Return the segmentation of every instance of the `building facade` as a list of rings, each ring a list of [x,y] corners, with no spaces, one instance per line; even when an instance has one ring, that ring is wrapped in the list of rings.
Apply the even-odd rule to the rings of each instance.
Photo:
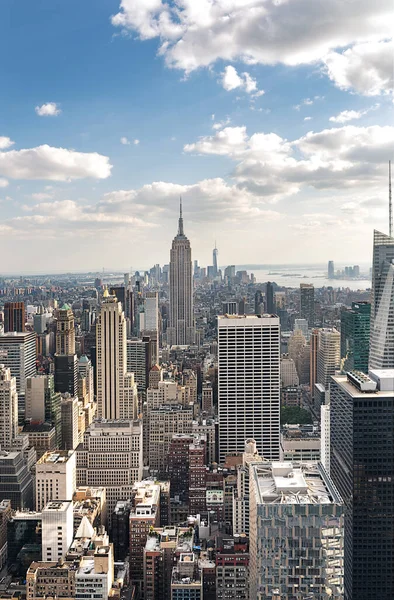
[[[368,372],[369,356],[370,330],[370,322],[371,304],[368,302],[352,302],[352,308],[341,312],[341,359],[343,362],[343,370],[348,371],[359,370],[357,371]]]

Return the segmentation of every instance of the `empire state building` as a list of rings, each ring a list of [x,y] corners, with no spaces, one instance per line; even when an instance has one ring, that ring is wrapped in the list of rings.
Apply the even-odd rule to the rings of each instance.
[[[170,290],[170,313],[169,326],[167,329],[167,340],[169,345],[191,345],[195,343],[195,335],[193,305],[193,292],[192,263],[190,242],[184,233],[182,211],[182,201],[180,201],[180,214],[179,219],[178,232],[172,243],[172,247],[170,253],[170,276],[169,280]]]

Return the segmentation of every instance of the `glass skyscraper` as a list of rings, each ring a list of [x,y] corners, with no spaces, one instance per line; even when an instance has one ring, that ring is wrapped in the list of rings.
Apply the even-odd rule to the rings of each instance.
[[[370,321],[371,305],[367,302],[353,302],[351,309],[344,310],[341,314],[341,358],[343,361],[343,371],[349,371],[356,370],[364,372],[368,372],[370,333]]]

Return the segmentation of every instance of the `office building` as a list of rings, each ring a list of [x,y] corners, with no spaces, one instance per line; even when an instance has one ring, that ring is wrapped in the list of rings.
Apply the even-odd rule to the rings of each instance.
[[[319,329],[312,329],[310,340],[310,374],[309,379],[310,391],[312,399],[315,397],[315,385],[317,382],[317,360],[319,337]]]
[[[269,314],[274,314],[276,313],[276,309],[274,297],[274,288],[273,283],[269,282],[267,282],[266,287],[266,312]]]
[[[32,332],[11,332],[0,336],[0,362],[6,367],[10,368],[12,376],[16,378],[16,387],[18,395],[18,407],[19,423],[23,423],[25,412],[25,398],[26,378],[33,376],[36,372],[36,334]]]
[[[369,367],[375,369],[393,368],[394,364],[394,238],[375,230],[374,233],[372,279],[371,312],[371,325]]]
[[[181,553],[176,564],[172,571],[171,590],[171,600],[203,600],[203,587],[202,574],[199,568],[197,556],[193,553]]]
[[[192,429],[193,413],[192,408],[186,407],[179,404],[164,404],[149,411],[149,464],[150,470],[160,473],[165,473],[168,462],[168,453],[173,435],[178,433],[191,434]]]
[[[356,370],[364,372],[368,372],[369,356],[370,330],[370,318],[371,306],[369,302],[353,302],[351,309],[346,309],[341,312],[341,359],[343,362],[343,372]]]
[[[26,574],[26,600],[36,600],[40,598],[65,598],[68,600],[75,599],[75,581],[76,571],[74,561],[44,561],[33,561],[29,567]]]
[[[103,301],[97,324],[97,413],[99,418],[110,419],[135,419],[137,415],[138,395],[133,373],[127,372],[127,341],[126,320],[120,303],[115,296],[110,296],[108,290],[104,290]]]
[[[233,301],[222,302],[222,312],[225,316],[227,314],[234,315],[238,314],[238,305],[237,301],[233,300]]]
[[[62,393],[68,393],[73,396],[77,395],[77,368],[78,360],[75,351],[75,331],[74,316],[70,306],[65,304],[57,311],[56,330],[56,339],[55,368],[55,391]]]
[[[166,598],[171,598],[171,584],[172,568],[174,563],[176,550],[178,543],[178,526],[171,527],[155,528],[148,534],[144,550],[143,562],[144,582],[144,600],[160,600]]]
[[[212,415],[213,407],[213,390],[212,383],[208,381],[204,381],[202,385],[202,402],[201,407],[202,411]]]
[[[0,568],[3,569],[7,562],[8,556],[8,538],[7,534],[8,524],[12,517],[12,513],[11,504],[10,500],[2,500],[0,503]]]
[[[330,260],[328,263],[328,279],[333,279],[335,275],[334,262],[335,261]]]
[[[54,452],[47,452],[37,461],[36,466],[35,488],[36,510],[41,511],[49,501],[56,500],[72,500],[76,487],[76,457],[75,452],[58,450]]]
[[[91,360],[85,355],[82,355],[78,362],[78,374],[79,378],[84,378],[86,381],[86,392],[88,395],[88,402],[94,402],[94,371]]]
[[[300,462],[318,462],[321,458],[321,442],[320,431],[311,425],[289,425],[282,428],[281,437],[281,461]]]
[[[216,600],[249,600],[249,539],[243,534],[228,538],[224,538],[220,540],[221,544],[216,553]]]
[[[294,330],[300,330],[303,334],[306,340],[310,339],[309,338],[308,323],[306,319],[295,319],[294,328]]]
[[[327,398],[326,403],[322,403],[320,408],[321,412],[321,417],[320,421],[321,425],[321,461],[327,473],[330,475],[330,405],[329,398]]]
[[[73,397],[67,394],[61,398],[61,420],[62,442],[62,450],[75,450],[79,442],[79,414],[80,410],[78,397]]]
[[[112,517],[111,537],[114,548],[114,557],[116,561],[124,561],[129,552],[130,539],[129,536],[129,526],[130,514],[132,507],[131,500],[123,500],[117,502]]]
[[[245,439],[253,438],[256,442],[259,451],[266,459],[279,458],[280,364],[280,329],[279,318],[273,315],[253,316],[228,316],[218,317],[218,409],[219,431],[219,462],[224,463],[226,455],[243,451]]]
[[[45,422],[43,423],[34,423],[26,424],[23,428],[23,433],[28,435],[29,445],[34,448],[37,454],[37,459],[39,459],[45,452],[57,449],[57,434],[54,424]]]
[[[345,503],[345,600],[370,600],[377,597],[386,599],[394,597],[394,581],[392,563],[394,552],[394,441],[393,437],[394,419],[394,374],[392,370],[370,370],[370,377],[359,372],[351,372],[344,376],[336,376],[331,379],[330,394],[330,444],[330,475]]]
[[[25,420],[40,423],[48,422],[55,426],[56,432],[56,444],[60,449],[61,441],[61,394],[55,391],[53,375],[37,375],[26,378],[26,409]]]
[[[150,339],[150,367],[159,362],[159,317],[158,296],[158,292],[148,292],[145,294],[144,307],[144,325],[142,333],[143,337]]]
[[[64,558],[73,540],[73,504],[72,500],[65,501],[60,500],[58,501],[50,501],[43,509],[41,514],[42,524],[42,558],[46,561],[55,561]]]
[[[93,422],[85,432],[83,442],[76,450],[77,470],[77,486],[85,486],[104,487],[106,491],[108,520],[111,521],[116,504],[120,500],[129,500],[134,482],[142,479],[142,425],[141,421],[115,420],[99,420]]]
[[[327,390],[330,379],[340,368],[340,345],[341,337],[339,332],[334,328],[325,328],[319,329],[318,338],[317,361],[317,372],[316,376],[317,382],[324,386]]]
[[[250,598],[258,600],[277,598],[283,600],[314,598],[330,598],[339,600],[343,598],[343,533],[344,510],[341,498],[322,466],[312,463],[273,462],[252,466],[250,477]]]
[[[260,289],[255,292],[255,314],[258,315],[264,314],[264,298],[262,293]],[[229,313],[232,314],[237,314],[235,313]],[[226,314],[227,311],[223,313]]]
[[[4,306],[4,333],[15,332],[25,332],[25,307],[24,302],[6,302]]]
[[[300,283],[300,315],[302,319],[306,319],[310,328],[314,327],[315,322],[315,308],[314,304],[315,300],[314,287],[312,284]]]
[[[13,444],[13,442],[18,432],[18,397],[16,389],[16,378],[11,376],[11,370],[0,363],[0,448],[4,450],[10,450]]]
[[[56,354],[61,355],[68,355],[75,354],[75,331],[74,316],[70,306],[65,304],[58,310],[56,324]]]
[[[139,406],[146,400],[146,393],[149,383],[149,374],[151,366],[151,345],[149,339],[144,338],[143,340],[137,339],[127,340],[127,371],[134,374],[134,378],[137,387]]]
[[[281,388],[286,388],[290,386],[299,386],[299,378],[294,360],[287,355],[281,357],[280,363],[281,383]]]
[[[241,462],[236,467],[237,478],[236,487],[233,496],[233,533],[238,535],[243,534],[249,534],[250,518],[250,466],[253,464],[259,464],[263,459],[259,454],[257,449],[255,440],[248,438],[245,442],[245,448],[242,454]]]
[[[194,315],[193,306],[193,287],[192,266],[191,249],[190,242],[184,233],[182,211],[182,202],[180,205],[180,214],[178,228],[178,232],[172,243],[172,248],[170,254],[170,277],[169,281],[170,289],[170,306],[169,325],[167,329],[167,340],[170,345],[189,345],[194,344],[195,340]]]
[[[213,276],[216,277],[217,277],[219,273],[218,264],[218,250],[216,247],[216,241],[215,243],[215,247],[213,250]]]
[[[7,499],[11,501],[12,510],[23,509],[33,509],[33,483],[31,474],[28,468],[22,452],[13,450],[9,452],[0,450],[0,501]]]

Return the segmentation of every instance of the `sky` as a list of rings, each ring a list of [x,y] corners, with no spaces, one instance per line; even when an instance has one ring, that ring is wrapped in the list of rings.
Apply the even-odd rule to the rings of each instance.
[[[203,265],[210,264],[216,239],[220,265],[254,263],[321,263],[331,259],[347,264],[368,263],[371,259],[373,227],[388,232],[388,160],[394,160],[392,0],[145,0],[1,0],[0,11],[0,273],[18,273],[107,269],[144,268],[168,262],[171,242],[176,233],[180,195],[183,201],[185,232],[191,241],[193,256]]]

